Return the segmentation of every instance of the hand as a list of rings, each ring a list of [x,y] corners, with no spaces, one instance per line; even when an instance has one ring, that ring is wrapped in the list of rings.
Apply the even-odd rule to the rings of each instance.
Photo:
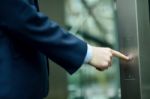
[[[101,71],[105,70],[106,69],[111,66],[112,62],[112,57],[115,56],[127,61],[130,59],[130,58],[117,51],[113,50],[109,48],[101,47],[93,47],[92,45],[93,55],[91,61],[88,63],[93,66],[97,69]]]

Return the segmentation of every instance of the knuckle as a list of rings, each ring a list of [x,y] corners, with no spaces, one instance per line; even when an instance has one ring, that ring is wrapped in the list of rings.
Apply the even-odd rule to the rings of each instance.
[[[109,59],[108,58],[106,63],[110,63],[112,61]]]
[[[108,57],[107,62],[111,62],[111,57]]]
[[[109,64],[109,62],[104,62],[102,66],[105,67],[107,67]]]
[[[110,58],[114,57],[113,56],[111,52],[110,54]]]

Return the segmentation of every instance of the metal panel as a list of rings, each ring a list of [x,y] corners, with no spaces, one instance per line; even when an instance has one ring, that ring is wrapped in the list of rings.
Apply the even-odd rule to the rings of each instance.
[[[150,65],[150,61],[149,57],[150,55],[150,45],[149,47],[150,38],[149,27],[150,29],[149,22],[149,9],[148,0],[118,0],[117,3],[118,26],[119,27],[118,32],[119,30],[119,39],[120,51],[127,54],[128,55],[133,57],[133,60],[127,63],[128,62],[122,61],[120,62],[121,80],[121,89],[122,99],[150,99],[150,79],[149,75]]]
[[[138,46],[139,48],[138,41],[138,31],[137,14],[137,7],[136,0],[118,0],[117,3],[117,10],[119,26],[119,41],[120,51],[127,54],[133,54],[131,55],[135,57],[134,58],[131,62],[127,63],[123,61],[121,61],[121,89],[122,99],[141,99],[140,92],[139,75],[139,61],[138,56],[139,51]]]
[[[139,25],[139,42],[140,58],[140,65],[141,81],[141,87],[142,95],[142,99],[150,99],[150,76],[149,78],[150,72],[150,26],[149,21],[150,23],[149,18],[149,5],[148,1],[150,0],[138,0],[138,4],[142,6],[137,7],[139,8],[139,12],[138,14],[140,22]]]

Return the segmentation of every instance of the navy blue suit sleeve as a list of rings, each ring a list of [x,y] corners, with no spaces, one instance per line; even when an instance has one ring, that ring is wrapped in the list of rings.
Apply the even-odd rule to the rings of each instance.
[[[65,31],[57,24],[41,13],[36,11],[35,7],[30,5],[24,0],[2,0],[0,4],[0,27],[1,29],[9,31],[8,33],[13,37],[15,37],[23,41],[39,50],[55,62],[60,65],[70,73],[73,73],[80,67],[84,60],[87,50],[87,44],[81,40],[68,33]]]

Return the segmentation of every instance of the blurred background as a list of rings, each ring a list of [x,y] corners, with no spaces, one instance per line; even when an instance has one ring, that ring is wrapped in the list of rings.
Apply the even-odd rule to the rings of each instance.
[[[71,33],[86,41],[87,42],[92,45],[99,46],[110,47],[117,50],[118,48],[118,40],[116,28],[116,12],[115,1],[113,0],[39,0],[40,7],[41,11],[45,13],[50,19],[54,20]],[[51,61],[52,60],[49,60],[50,66],[50,77],[49,84],[50,82],[49,89],[50,89],[48,97],[44,99],[119,99],[121,98],[120,89],[120,77],[118,60],[114,57],[112,67],[107,70],[103,72],[98,71],[94,68],[88,65],[85,65],[80,68],[77,72],[72,75],[70,75],[59,66]]]

